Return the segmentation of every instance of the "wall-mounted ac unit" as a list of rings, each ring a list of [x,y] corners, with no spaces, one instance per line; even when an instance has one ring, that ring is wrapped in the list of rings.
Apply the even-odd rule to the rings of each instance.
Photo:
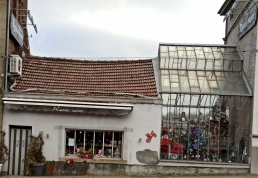
[[[10,58],[10,66],[9,71],[10,75],[21,76],[22,74],[22,58],[18,55],[11,55]]]

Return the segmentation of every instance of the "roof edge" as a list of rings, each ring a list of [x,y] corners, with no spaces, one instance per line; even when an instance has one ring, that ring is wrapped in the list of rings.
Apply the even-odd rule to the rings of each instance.
[[[117,98],[97,97],[90,97],[84,96],[64,95],[60,95],[42,94],[43,95],[35,94],[28,94],[22,93],[24,94],[19,93],[5,92],[4,94],[4,98],[13,98],[28,99],[47,100],[55,100],[66,101],[89,102],[109,103],[123,103],[142,104],[152,104],[161,105],[162,103],[162,99],[156,98]]]
[[[163,45],[164,46],[191,46],[206,47],[237,47],[237,45],[232,45],[216,44],[202,44],[186,43],[168,43],[163,42],[159,43],[159,46]]]
[[[221,16],[226,14],[235,1],[236,0],[225,0],[225,1],[217,13],[221,15]]]

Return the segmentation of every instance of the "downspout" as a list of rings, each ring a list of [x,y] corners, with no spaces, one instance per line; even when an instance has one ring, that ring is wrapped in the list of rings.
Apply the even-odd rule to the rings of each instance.
[[[10,1],[12,0],[8,0],[7,11],[7,22],[6,37],[6,51],[5,58],[6,56],[5,61],[5,86],[4,91],[7,92],[7,82],[8,84],[7,79],[8,67],[9,53],[8,55],[9,49],[9,39],[10,23]]]

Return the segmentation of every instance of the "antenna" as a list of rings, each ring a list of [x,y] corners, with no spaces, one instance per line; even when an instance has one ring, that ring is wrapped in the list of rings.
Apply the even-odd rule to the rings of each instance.
[[[22,23],[20,24],[32,25],[33,26],[36,33],[38,33],[37,27],[35,23],[34,22],[33,17],[30,12],[30,10],[26,9],[22,9],[12,8],[11,10],[26,11],[27,11],[26,15],[21,15],[19,16],[24,16],[28,17],[31,23],[32,24]]]

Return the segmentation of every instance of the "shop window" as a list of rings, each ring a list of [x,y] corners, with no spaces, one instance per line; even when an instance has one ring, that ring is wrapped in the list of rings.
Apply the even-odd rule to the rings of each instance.
[[[75,155],[79,156],[78,154],[78,150],[83,150],[86,154],[86,158],[87,156],[87,150],[92,149],[94,157],[109,158],[121,158],[122,152],[122,138],[123,132],[107,131],[100,131],[78,130],[73,130],[67,129],[66,132],[66,146],[65,155],[68,156],[75,156]]]
[[[163,106],[162,120],[163,122],[162,126],[161,149],[161,159],[193,160],[206,162],[210,161],[215,162],[236,162],[241,160],[243,162],[244,159],[242,155],[236,155],[234,140],[240,135],[245,135],[242,133],[237,133],[240,131],[233,129],[238,116],[233,113],[236,111],[230,108],[230,97],[215,95],[195,95],[177,94],[177,98],[178,102],[164,103]],[[236,97],[237,101],[238,101],[240,97]],[[234,115],[233,118],[230,113]]]

